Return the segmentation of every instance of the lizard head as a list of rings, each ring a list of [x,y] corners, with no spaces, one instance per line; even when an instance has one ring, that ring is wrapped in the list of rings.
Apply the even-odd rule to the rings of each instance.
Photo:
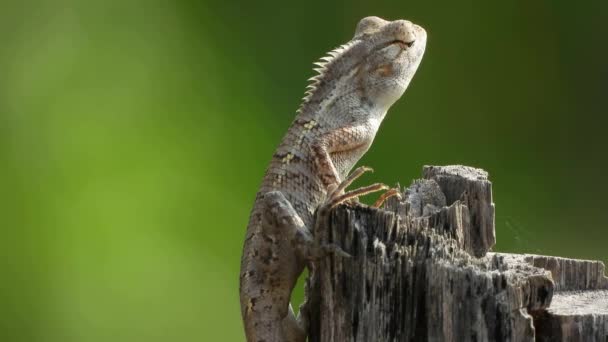
[[[333,97],[337,94],[353,94],[356,101],[348,101],[357,106],[368,105],[385,112],[405,91],[417,69],[424,52],[427,38],[425,30],[419,26],[405,20],[387,21],[377,17],[366,17],[359,22],[352,40],[332,51],[315,64],[320,67],[315,69],[319,74],[311,78],[312,83],[308,87],[307,95],[304,99],[303,107],[310,105],[323,106],[323,102]]]
[[[426,33],[424,29],[406,20],[398,20],[390,22],[377,17],[365,17],[358,23],[354,39],[359,41],[364,47],[364,53],[361,59],[362,63],[358,68],[358,81],[368,97],[376,105],[388,108],[401,97],[415,73],[424,53],[426,42]]]

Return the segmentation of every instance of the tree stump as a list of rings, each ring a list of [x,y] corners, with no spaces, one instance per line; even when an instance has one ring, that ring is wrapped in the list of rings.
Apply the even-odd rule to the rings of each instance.
[[[465,166],[426,166],[423,170],[424,177],[403,190],[402,201],[392,197],[382,210],[361,206],[340,206],[333,210],[327,222],[321,222],[322,229],[313,233],[323,242],[337,244],[352,257],[331,255],[316,262],[307,283],[310,311],[309,340],[313,342],[348,341],[593,341],[608,342],[608,279],[604,275],[604,265],[598,261],[587,261],[544,256],[497,253],[489,253],[495,242],[494,213],[491,184],[485,171]]]

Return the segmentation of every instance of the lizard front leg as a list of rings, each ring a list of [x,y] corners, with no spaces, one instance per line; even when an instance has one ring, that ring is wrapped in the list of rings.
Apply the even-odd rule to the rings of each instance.
[[[355,125],[342,127],[323,134],[317,137],[311,145],[311,154],[313,165],[318,176],[328,193],[333,192],[340,187],[341,178],[331,156],[340,153],[348,158],[352,165],[363,155],[373,140],[373,136],[370,135],[370,128],[366,125]]]
[[[327,195],[326,204],[332,207],[343,202],[350,201],[368,193],[389,189],[384,184],[378,183],[358,189],[352,191],[347,194],[343,193],[350,184],[364,173],[374,171],[368,167],[359,167],[350,175],[342,181],[332,158],[332,155],[340,154],[351,163],[355,164],[358,160],[367,150],[374,137],[369,133],[374,131],[367,125],[356,125],[343,127],[324,134],[318,137],[316,141],[312,145],[312,158],[319,177],[321,181],[326,188]],[[378,207],[388,198],[399,193],[394,190],[390,190],[379,199],[373,206]]]

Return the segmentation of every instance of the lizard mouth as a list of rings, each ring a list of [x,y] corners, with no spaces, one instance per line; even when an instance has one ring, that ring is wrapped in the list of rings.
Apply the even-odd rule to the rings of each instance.
[[[415,40],[410,41],[412,42],[407,42],[403,40],[396,39],[387,43],[386,46],[389,46],[395,44],[399,45],[403,50],[405,50],[413,46],[415,42]]]
[[[408,42],[404,41],[406,40],[396,39],[384,43],[374,48],[374,51],[378,51],[383,49],[392,45],[398,45],[402,50],[406,50],[410,48],[414,45],[415,41],[415,40]]]

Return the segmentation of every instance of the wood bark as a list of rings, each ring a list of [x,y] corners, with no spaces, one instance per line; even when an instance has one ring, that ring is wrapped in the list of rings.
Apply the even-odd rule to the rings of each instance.
[[[339,245],[350,257],[331,255],[316,262],[307,283],[310,311],[309,340],[314,342],[349,341],[608,341],[608,282],[601,262],[532,255],[489,253],[495,242],[492,188],[486,171],[463,166],[427,167],[423,169],[423,177],[404,190],[402,200],[392,199],[381,209],[341,206],[333,210],[327,222],[321,222],[319,231],[314,232],[322,242]]]

